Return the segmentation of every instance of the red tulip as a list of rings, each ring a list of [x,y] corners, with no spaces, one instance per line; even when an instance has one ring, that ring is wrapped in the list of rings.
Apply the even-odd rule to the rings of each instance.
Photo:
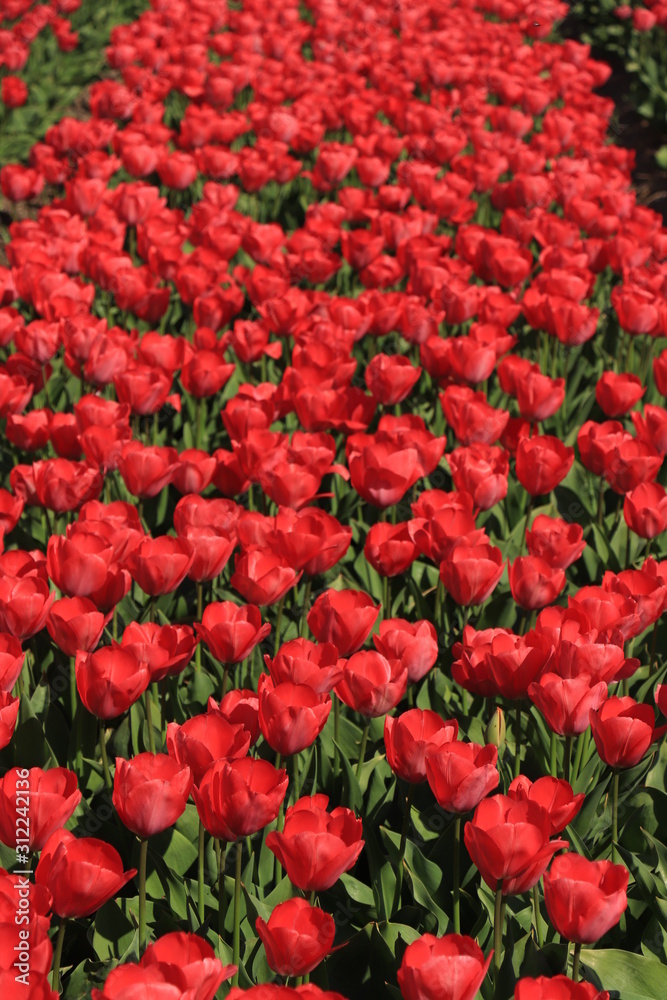
[[[265,948],[269,967],[281,976],[301,976],[310,973],[331,950],[335,934],[335,924],[332,917],[317,907],[310,905],[305,899],[294,898],[278,904],[273,910],[267,923],[259,916],[256,921],[256,930]]]
[[[150,682],[150,672],[146,661],[139,661],[129,652],[116,645],[101,648],[94,652],[88,653],[81,651],[76,654],[75,673],[78,693],[86,709],[100,719],[112,719],[122,714],[141,697]]]
[[[503,895],[519,894],[528,890],[539,881],[555,852],[568,845],[566,841],[549,839],[551,835],[551,822],[547,810],[534,801],[517,802],[501,794],[482,800],[476,809],[473,818],[465,825],[464,838],[467,850],[487,885],[494,891],[501,883]]]
[[[468,545],[463,541],[455,546],[450,557],[440,564],[440,577],[446,589],[456,603],[462,606],[476,605],[484,603],[494,590],[502,575],[505,565],[500,549],[487,543]]]
[[[419,550],[412,538],[408,522],[401,522],[395,525],[385,522],[377,522],[368,531],[364,548],[364,553],[367,561],[381,576],[392,577],[405,573],[410,566],[418,556]]]
[[[268,623],[262,624],[259,608],[252,604],[239,606],[230,601],[211,603],[204,610],[201,623],[195,623],[195,631],[206,643],[216,659],[223,664],[234,664],[242,661],[251,653],[255,646],[269,634],[271,627]]]
[[[185,625],[159,625],[153,622],[140,623],[132,622],[124,629],[120,647],[132,654],[137,661],[144,662],[148,665],[152,681],[160,681],[170,676],[177,676],[187,667],[192,658],[197,642],[192,627]]]
[[[145,538],[127,557],[126,566],[143,591],[153,597],[168,593],[176,590],[187,574],[194,558],[190,545],[184,540],[165,535],[157,538]]]
[[[509,454],[503,448],[476,443],[469,446],[456,448],[446,456],[450,467],[454,484],[457,490],[467,492],[473,497],[474,506],[487,511],[507,495],[508,484]]]
[[[439,938],[429,934],[425,934],[406,947],[398,974],[398,984],[404,1000],[474,1000],[485,978],[493,955],[492,950],[485,960],[482,950],[472,938],[456,934],[448,934]]]
[[[639,704],[630,697],[611,697],[598,708],[590,708],[590,722],[597,752],[605,764],[613,768],[631,768],[640,762],[654,741],[661,738],[667,730],[667,726],[656,727],[654,711],[650,705]]]
[[[607,697],[607,684],[603,681],[595,682],[589,674],[581,674],[575,677],[563,677],[555,673],[547,672],[528,687],[528,696],[545,718],[551,730],[560,735],[570,736],[579,735],[587,729],[590,723],[590,711],[600,707]]]
[[[18,715],[20,701],[20,697],[15,697],[8,691],[0,691],[0,749],[4,748],[11,742],[14,732]]]
[[[528,550],[531,556],[539,557],[553,567],[565,570],[580,557],[586,545],[583,539],[583,529],[581,525],[545,515],[538,515],[533,521],[531,529],[526,531],[526,541]]]
[[[215,761],[207,770],[199,786],[193,786],[192,794],[201,822],[211,835],[230,842],[257,832],[276,819],[289,784],[285,769],[278,770],[269,763],[260,759],[244,758],[240,759]]]
[[[193,781],[190,769],[166,754],[142,753],[129,760],[117,757],[114,778],[113,803],[123,824],[140,838],[145,839],[165,830],[174,824],[184,811]]]
[[[282,644],[273,660],[265,654],[264,661],[275,684],[289,681],[296,685],[307,685],[316,693],[329,693],[342,677],[346,661],[339,660],[338,651],[332,643],[317,644],[304,638],[298,638]]]
[[[520,775],[511,782],[508,791],[508,797],[517,801],[531,800],[537,802],[547,810],[551,821],[551,831],[552,835],[562,832],[578,813],[586,796],[582,793],[574,795],[572,788],[567,781],[549,776],[543,776],[532,782],[527,777]]]
[[[509,582],[513,598],[518,605],[526,610],[536,610],[553,603],[565,587],[566,581],[564,570],[553,566],[540,557],[531,555],[523,557],[518,557],[509,567]]]
[[[563,444],[559,438],[543,435],[520,439],[516,454],[516,475],[522,486],[533,496],[550,493],[566,476],[574,461],[574,449]]]
[[[545,903],[551,923],[565,940],[583,944],[595,943],[617,924],[627,906],[627,890],[629,874],[625,866],[613,864],[608,861],[590,861],[579,855],[568,852],[554,859],[549,871],[544,874],[544,891]]]
[[[286,871],[293,884],[305,891],[322,891],[333,886],[342,873],[353,867],[365,843],[361,838],[362,822],[347,808],[337,807],[330,814],[326,811],[328,797],[320,794],[311,798],[305,797],[300,799],[286,811],[283,832],[273,831],[267,835],[266,842]]]
[[[46,771],[36,767],[30,769],[12,768],[0,781],[0,841],[16,850],[17,838],[22,839],[23,835],[28,835],[28,853],[40,851],[53,832],[63,827],[77,807],[81,799],[75,774],[60,766]],[[24,830],[18,818],[26,816],[25,808],[29,810],[29,823]]]
[[[428,754],[425,759],[426,773],[429,786],[440,806],[449,812],[461,814],[471,811],[485,797],[499,785],[499,775],[497,767],[498,750],[496,746],[491,744],[483,746],[473,743],[464,743],[455,740],[446,744],[434,752]]]
[[[605,991],[599,991],[592,983],[576,982],[564,975],[560,975],[552,977],[523,978],[517,982],[515,992],[515,1000],[609,1000],[609,993]],[[625,7],[621,10],[631,9]]]
[[[25,655],[18,639],[6,633],[0,633],[0,692],[11,693],[20,675],[23,666]]]
[[[236,556],[234,572],[230,580],[230,585],[248,601],[256,605],[271,605],[280,600],[291,588],[297,584],[301,576],[285,559],[275,553],[254,547]]]
[[[553,655],[551,644],[533,629],[521,637],[505,629],[487,629],[477,632],[470,626],[465,626],[462,643],[454,646],[454,655],[460,657],[452,664],[452,675],[455,681],[471,693],[487,697],[502,697],[513,700],[526,698],[531,682],[549,666]]]
[[[94,1000],[137,1000],[145,996],[170,1000],[185,996],[194,1000],[213,1000],[220,984],[235,974],[236,966],[224,966],[215,956],[212,946],[198,935],[177,931],[164,935],[146,948],[139,964],[125,963],[112,970],[107,977],[102,990],[93,989],[91,995]]]
[[[630,411],[643,396],[646,390],[638,376],[627,373],[604,372],[596,384],[595,394],[598,404],[608,418],[615,418],[624,415]]]
[[[91,915],[119,892],[136,874],[135,869],[124,872],[121,857],[109,843],[90,837],[78,838],[66,830],[57,830],[50,837],[42,850],[35,872],[35,883],[45,886],[51,894],[53,911],[63,919],[72,918],[77,919]]]
[[[247,755],[252,733],[240,723],[233,724],[225,716],[221,710],[210,705],[206,713],[193,716],[180,725],[174,722],[168,723],[167,728],[166,741],[168,753],[183,766],[190,767],[195,784],[199,785],[208,769],[215,761],[241,758]]]
[[[438,656],[438,643],[435,628],[431,622],[425,620],[410,622],[403,619],[386,618],[380,623],[379,635],[373,635],[373,641],[376,648],[387,660],[399,659],[407,669],[409,681],[413,683],[422,679],[433,668]]]
[[[641,537],[647,539],[654,538],[667,528],[667,493],[664,487],[655,482],[643,482],[625,494],[623,509],[624,517],[629,529]]]
[[[287,681],[276,684],[266,675],[261,675],[258,686],[260,726],[265,739],[272,748],[284,757],[304,750],[313,743],[326,724],[331,708],[331,696],[327,693],[317,693],[306,684],[297,684]]]
[[[406,692],[408,678],[407,667],[398,659],[387,660],[379,651],[362,651],[355,652],[347,661],[343,675],[335,689],[336,693],[344,703],[368,718],[379,717],[384,715],[398,704]]]
[[[455,720],[447,722],[434,712],[429,710],[411,709],[397,717],[385,716],[384,740],[388,763],[396,775],[411,783],[420,783],[426,781],[427,773],[425,761],[426,755],[434,753],[442,746],[456,739],[458,732],[458,724]]]
[[[90,653],[98,645],[105,627],[111,617],[111,613],[103,615],[92,601],[85,597],[67,597],[52,603],[46,622],[46,628],[54,642],[67,656],[74,657],[79,650]]]
[[[369,595],[361,591],[328,589],[319,595],[310,610],[307,617],[308,626],[319,642],[331,642],[336,646],[341,656],[348,656],[360,648],[369,634],[376,620],[380,607],[375,605]]]

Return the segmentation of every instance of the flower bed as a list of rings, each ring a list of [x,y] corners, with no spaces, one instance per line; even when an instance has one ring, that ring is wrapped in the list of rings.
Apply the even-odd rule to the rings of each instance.
[[[48,129],[25,161],[2,165],[0,187],[17,211],[0,274],[0,415],[6,424],[0,501],[0,801],[0,980],[11,997],[223,996],[442,1000],[649,1000],[666,995],[665,677],[667,376],[666,233],[658,214],[637,204],[631,184],[632,155],[607,139],[612,103],[594,94],[610,73],[582,44],[560,41],[553,27],[566,5],[511,0],[295,3],[155,0],[135,21],[113,28],[106,56],[111,75],[90,85],[90,118],[66,116]]]

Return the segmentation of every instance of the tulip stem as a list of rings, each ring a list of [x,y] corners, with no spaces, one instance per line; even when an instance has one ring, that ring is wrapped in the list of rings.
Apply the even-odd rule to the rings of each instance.
[[[308,577],[305,584],[300,622],[299,633],[300,637],[305,637],[307,629],[307,617],[309,609],[312,583],[312,578]]]
[[[557,778],[557,749],[558,745],[556,733],[552,731],[550,742],[550,773],[553,778]]]
[[[205,850],[205,827],[200,819],[199,824],[198,849],[198,916],[200,924],[203,924],[205,915],[204,896],[204,872]]]
[[[399,907],[402,887],[403,875],[403,862],[410,822],[411,808],[414,792],[414,785],[410,783],[405,800],[398,859],[397,864],[397,873],[394,894],[391,911],[392,917]]]
[[[503,926],[504,922],[505,908],[502,892],[502,881],[499,880],[497,886],[495,897],[494,918],[494,963],[495,977],[494,986],[497,990],[502,956]]]
[[[234,912],[233,935],[233,964],[237,966],[237,972],[235,973],[232,981],[234,986],[238,985],[238,968],[240,956],[240,915],[241,893],[242,859],[242,855],[243,847],[242,840],[238,839],[236,844],[235,884],[234,889]]]
[[[59,981],[61,960],[67,920],[62,918],[58,931],[53,956],[53,967],[51,984],[53,990],[59,993]]]
[[[279,602],[276,623],[275,641],[274,650],[274,656],[277,655],[280,645],[280,638],[281,626],[286,595],[283,595]]]
[[[597,520],[598,526],[602,527],[603,523],[604,511],[605,489],[605,480],[601,475],[600,479],[598,495],[598,501]]]
[[[225,663],[223,670],[223,674],[222,691],[221,698],[224,698],[227,692],[228,683],[229,677],[229,666]]]
[[[582,946],[581,943],[577,942],[574,947],[572,969],[572,979],[575,983],[579,981],[580,955]]]
[[[570,770],[572,751],[573,739],[573,735],[568,735],[566,738],[564,753],[563,774],[565,780],[569,782],[570,776]]]
[[[612,861],[619,864],[618,852],[616,846],[618,839],[618,808],[619,784],[620,774],[615,770],[612,785]]]
[[[517,700],[515,711],[515,752],[513,773],[513,777],[516,778],[520,775],[521,753],[521,739],[522,717],[521,704]]]
[[[651,671],[656,663],[656,650],[657,642],[658,620],[655,621],[652,633],[650,654],[649,663],[649,671]]]
[[[196,448],[201,450],[202,444],[203,430],[204,400],[198,397],[196,407]]]
[[[457,815],[454,825],[454,845],[453,868],[453,909],[454,933],[460,934],[460,859],[461,837],[461,827],[462,823],[461,816]]]
[[[585,733],[581,733],[578,738],[576,752],[571,775],[572,783],[576,781],[579,775],[582,760],[584,744],[586,738]]]
[[[332,692],[334,705],[333,709],[334,721],[334,748],[333,775],[334,781],[337,781],[339,772],[340,764],[339,752],[338,748],[340,727],[340,699]]]
[[[151,694],[150,689],[147,688],[144,694],[146,715],[146,722],[148,730],[149,748],[152,754],[156,754],[155,740],[153,728],[151,702]]]
[[[148,843],[148,839],[142,839],[140,848],[139,871],[139,949],[140,957],[143,953],[146,945],[146,874]]]
[[[368,740],[370,725],[370,719],[365,722],[360,745],[359,757],[356,769],[356,777],[359,778],[361,771],[362,765],[364,762],[365,754]]]
[[[542,923],[540,911],[539,890],[539,883],[536,883],[533,887],[532,891],[534,910],[534,917],[535,927],[537,935],[538,945],[540,949],[543,947],[544,941]]]
[[[197,581],[196,585],[197,603],[197,622],[201,624],[203,613],[203,584],[201,581]],[[201,642],[198,641],[195,652],[195,669],[199,671],[201,667],[202,654],[201,649]]]
[[[70,700],[71,718],[72,724],[74,724],[77,708],[77,692],[75,666],[75,657],[70,657]]]
[[[103,768],[105,783],[108,789],[112,789],[113,785],[110,772],[106,747],[106,742],[104,722],[101,718],[99,721],[99,735],[101,758]]]
[[[299,757],[298,753],[294,753],[292,756],[293,773],[294,791],[294,801],[296,802],[299,797]]]
[[[224,928],[226,912],[225,884],[224,880],[225,870],[226,851],[227,843],[219,840],[217,841],[219,854],[218,861],[218,933],[221,940],[224,936]]]

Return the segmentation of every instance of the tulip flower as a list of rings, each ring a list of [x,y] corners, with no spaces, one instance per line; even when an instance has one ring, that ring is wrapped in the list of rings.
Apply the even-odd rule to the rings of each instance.
[[[457,934],[448,934],[439,938],[431,934],[425,934],[406,947],[398,974],[398,984],[404,1000],[474,1000],[486,975],[493,956],[492,951],[485,960],[482,950],[473,939]]]
[[[268,965],[277,973],[284,976],[302,976],[311,972],[331,950],[335,934],[335,924],[332,917],[317,907],[310,905],[305,899],[293,898],[277,905],[266,922],[259,916],[256,921],[257,932],[266,950]]]

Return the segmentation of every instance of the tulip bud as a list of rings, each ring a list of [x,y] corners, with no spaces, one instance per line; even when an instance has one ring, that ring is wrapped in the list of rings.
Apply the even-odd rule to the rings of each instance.
[[[497,706],[487,726],[485,733],[485,739],[487,743],[492,744],[498,748],[504,745],[506,741],[506,728],[505,717],[502,709]]]

